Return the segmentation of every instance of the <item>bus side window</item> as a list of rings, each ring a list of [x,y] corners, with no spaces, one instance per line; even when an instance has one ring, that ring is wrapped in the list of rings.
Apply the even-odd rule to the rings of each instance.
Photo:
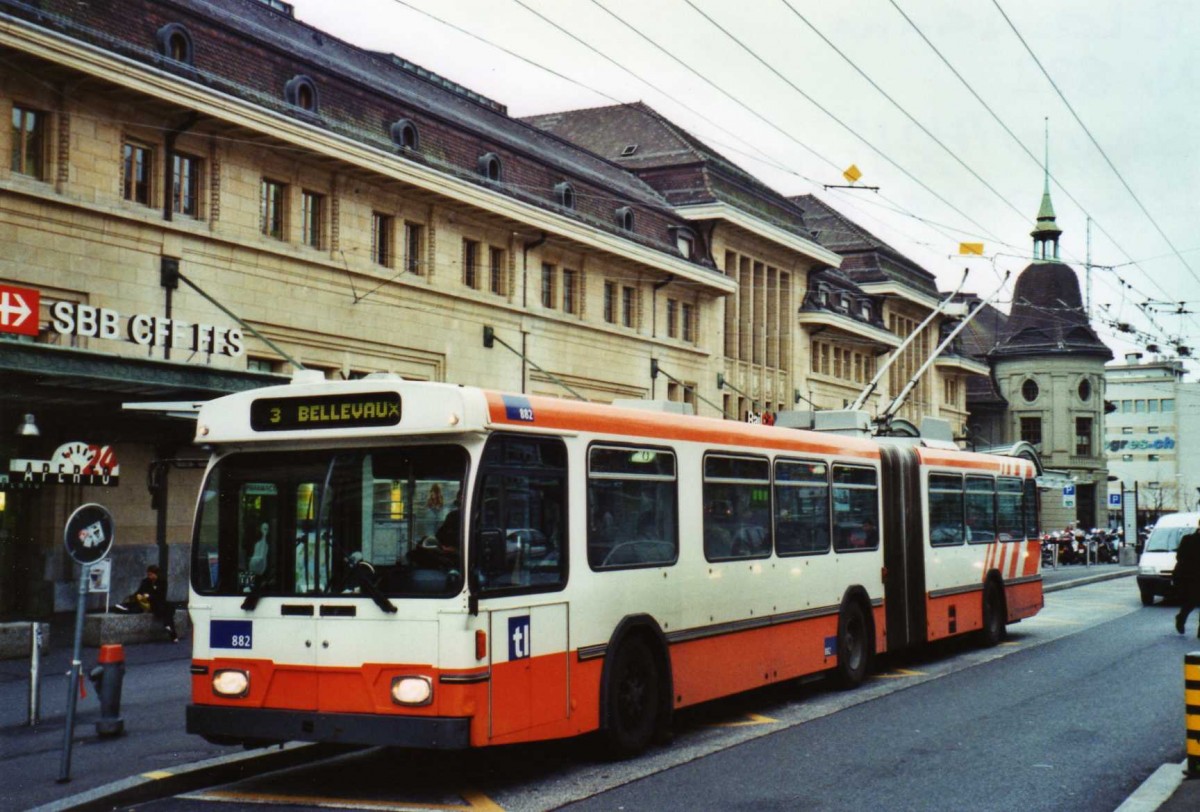
[[[929,520],[929,534],[930,544],[934,546],[947,546],[961,544],[965,538],[964,525],[963,476],[955,474],[942,474],[930,473],[928,480]]]
[[[968,541],[972,543],[989,543],[996,539],[995,481],[992,477],[976,476],[967,476],[966,481],[966,517]]]
[[[873,549],[877,548],[879,543],[878,491],[876,471],[870,468],[846,465],[833,465],[833,520],[835,549],[839,552]]]
[[[1022,505],[1023,486],[1020,479],[1008,477],[1000,477],[997,482],[997,527],[999,541],[1010,541],[1022,539],[1024,530],[1023,526]]]
[[[709,561],[746,558],[759,558],[769,556],[771,551],[770,464],[766,458],[747,458],[713,454],[704,457],[703,501],[705,508],[703,517],[705,554]]]
[[[829,467],[826,463],[787,460],[776,460],[774,489],[776,553],[781,556],[790,555],[824,553],[829,550],[830,496],[828,478]]]
[[[676,461],[673,453],[661,449],[608,446],[593,446],[588,453],[588,560],[594,570],[673,564],[678,554],[677,497]]]

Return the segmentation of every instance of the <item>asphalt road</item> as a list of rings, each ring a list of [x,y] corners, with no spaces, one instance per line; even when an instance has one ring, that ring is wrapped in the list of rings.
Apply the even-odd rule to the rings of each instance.
[[[1200,642],[1174,633],[1171,607],[1142,608],[1131,578],[1047,594],[1047,608],[1036,618],[1011,627],[1007,644],[985,651],[957,643],[905,661],[893,661],[866,685],[849,692],[834,691],[826,681],[779,686],[678,714],[675,742],[619,764],[594,759],[582,741],[452,754],[376,749],[147,806],[140,809],[213,809],[213,802],[268,803],[278,808],[366,805],[376,809],[636,810],[709,809],[918,810],[1094,810],[1116,808],[1157,767],[1183,758],[1182,660],[1185,652],[1200,649]]]
[[[1089,608],[1110,613],[1128,604],[1129,612],[1044,645],[1037,645],[1032,622],[1013,636],[1016,650],[1009,656],[912,687],[647,778],[566,807],[572,810],[804,809],[809,810],[1088,810],[1115,809],[1158,765],[1183,758],[1184,712],[1182,698],[1183,654],[1200,647],[1195,639],[1180,638],[1171,626],[1172,607],[1139,608],[1129,583],[1112,582],[1077,589],[1054,597],[1074,611],[1041,621],[1085,625]]]

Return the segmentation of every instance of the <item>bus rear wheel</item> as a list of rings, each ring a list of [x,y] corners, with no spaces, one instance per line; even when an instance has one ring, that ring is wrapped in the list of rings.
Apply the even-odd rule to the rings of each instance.
[[[983,625],[981,631],[981,637],[983,644],[987,647],[992,647],[999,644],[1006,636],[1005,612],[1003,599],[1000,588],[994,581],[989,581],[984,588],[982,609],[983,615]]]
[[[869,667],[871,654],[870,627],[861,604],[854,599],[844,605],[839,615],[837,643],[837,658],[836,675],[839,686],[847,689],[856,687],[862,683],[866,677]]]
[[[660,715],[661,691],[661,676],[657,660],[646,641],[639,637],[631,637],[620,644],[614,657],[607,687],[606,717],[604,721],[603,736],[606,753],[615,758],[626,758],[642,752],[653,739]]]

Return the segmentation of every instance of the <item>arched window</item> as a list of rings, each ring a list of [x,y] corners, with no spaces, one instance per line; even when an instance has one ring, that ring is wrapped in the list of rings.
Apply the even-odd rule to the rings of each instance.
[[[502,180],[502,166],[499,156],[493,152],[489,152],[480,156],[477,163],[478,172],[489,181],[498,182]]]
[[[390,126],[390,138],[396,146],[404,150],[415,151],[419,150],[419,133],[415,123],[408,119],[399,119]]]
[[[311,113],[316,113],[319,108],[319,99],[317,89],[312,79],[304,75],[296,75],[285,86],[285,99],[289,104]]]
[[[615,209],[615,216],[617,227],[626,231],[633,231],[634,227],[634,212],[632,208],[627,206],[623,206]]]
[[[556,199],[560,206],[570,210],[574,210],[576,205],[576,199],[575,192],[571,184],[564,181],[555,185],[554,190]]]
[[[175,62],[189,65],[193,65],[193,45],[191,35],[184,26],[178,23],[170,23],[160,28],[156,34],[158,49],[160,53]]]
[[[1021,389],[1023,398],[1028,402],[1032,403],[1038,398],[1040,391],[1038,384],[1031,378],[1025,380]]]

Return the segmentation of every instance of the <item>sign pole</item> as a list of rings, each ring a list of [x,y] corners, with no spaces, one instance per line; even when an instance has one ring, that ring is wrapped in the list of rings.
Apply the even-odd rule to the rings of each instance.
[[[63,747],[58,784],[70,781],[70,772],[75,714],[78,695],[78,686],[82,677],[81,653],[85,608],[88,584],[86,574],[81,570],[77,597],[76,618],[71,669],[68,673],[67,698],[67,712],[63,743]]]
[[[68,554],[80,565],[72,662],[68,673],[66,718],[58,783],[69,782],[76,706],[82,678],[81,654],[85,609],[91,575],[92,565],[106,558],[114,542],[115,530],[112,514],[102,505],[91,503],[78,507],[70,516],[64,529],[64,545]]]

